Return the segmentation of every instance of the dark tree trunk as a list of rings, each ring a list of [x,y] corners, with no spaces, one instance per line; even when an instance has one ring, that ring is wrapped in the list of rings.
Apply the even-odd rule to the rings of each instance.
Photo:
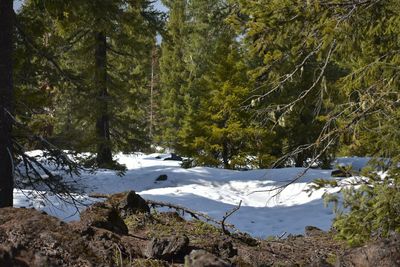
[[[304,167],[304,164],[306,160],[306,155],[304,153],[300,153],[296,156],[295,161],[295,167]]]
[[[12,40],[13,32],[13,0],[0,0],[0,207],[13,206],[13,187],[14,183],[13,176],[13,154],[11,134],[13,121],[10,115],[12,111],[13,84],[12,75],[12,50],[13,44]]]
[[[222,159],[223,160],[224,168],[225,169],[230,169],[231,167],[229,163],[229,152],[228,145],[226,141],[223,141]]]
[[[95,85],[98,92],[98,99],[96,116],[97,116],[96,128],[97,140],[97,162],[100,167],[104,167],[109,166],[112,162],[112,156],[110,136],[109,116],[108,103],[107,80],[107,56],[106,37],[103,32],[96,32],[95,37]]]

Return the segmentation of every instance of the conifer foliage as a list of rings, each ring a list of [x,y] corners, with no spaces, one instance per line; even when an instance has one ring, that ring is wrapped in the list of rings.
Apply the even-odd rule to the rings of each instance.
[[[77,174],[80,167],[65,153],[90,152],[96,156],[84,162],[93,167],[122,169],[113,159],[113,153],[149,150],[156,144],[190,158],[188,166],[201,165],[233,169],[295,166],[300,167],[331,167],[331,161],[338,155],[372,156],[382,161],[387,175],[382,177],[373,169],[365,173],[366,180],[354,187],[343,190],[349,213],[340,213],[335,223],[340,236],[358,245],[373,236],[386,236],[392,231],[400,231],[398,217],[400,147],[399,143],[400,61],[400,7],[397,0],[309,0],[162,0],[168,10],[168,19],[155,9],[151,0],[89,0],[73,1],[51,0],[26,0],[17,14],[13,10],[13,0],[0,0],[0,207],[12,205],[13,176],[27,176],[34,180],[40,178],[43,171],[49,177],[53,175],[35,158],[28,155],[27,150],[41,149],[56,166],[61,165],[66,173]],[[361,221],[363,226],[354,225]]]
[[[398,120],[399,73],[397,69],[399,54],[399,45],[397,41],[399,34],[399,7],[397,1],[269,1],[240,1],[232,21],[237,28],[245,32],[250,54],[256,58],[258,63],[253,70],[260,93],[253,97],[266,105],[266,109],[260,111],[266,116],[272,111],[279,119],[287,121],[288,115],[296,113],[290,120],[294,122],[295,136],[289,136],[289,147],[294,148],[290,143],[303,138],[313,138],[312,142],[304,139],[300,144],[310,144],[298,151],[297,156],[304,152],[304,148],[312,148],[317,156],[321,159],[333,148],[346,155],[353,154],[374,156],[384,165],[383,170],[388,171],[384,176],[376,172],[376,167],[363,173],[366,178],[353,186],[343,190],[345,202],[349,209],[350,213],[340,213],[334,225],[342,238],[346,239],[352,244],[359,244],[375,236],[386,236],[393,231],[399,231],[398,211],[399,173],[398,130],[395,125]],[[288,97],[281,100],[282,95]]]

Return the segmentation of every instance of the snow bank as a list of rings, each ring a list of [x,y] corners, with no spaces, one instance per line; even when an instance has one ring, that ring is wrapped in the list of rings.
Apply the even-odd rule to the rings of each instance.
[[[119,154],[115,156],[118,162],[126,165],[128,169],[125,176],[121,177],[117,176],[115,172],[107,170],[99,170],[96,174],[84,173],[79,177],[74,177],[83,193],[74,195],[80,202],[78,206],[80,210],[97,200],[88,197],[88,193],[115,193],[124,191],[133,190],[137,192],[147,199],[158,200],[179,204],[205,213],[217,219],[221,219],[227,210],[231,210],[242,200],[242,207],[228,219],[229,223],[233,224],[239,229],[257,237],[265,237],[273,235],[279,235],[284,232],[296,234],[303,234],[305,225],[313,225],[325,230],[329,229],[334,216],[331,207],[324,207],[322,197],[324,190],[319,190],[310,195],[304,191],[315,178],[325,178],[330,179],[331,170],[310,170],[296,182],[290,185],[278,196],[274,196],[276,192],[271,190],[286,183],[299,176],[305,170],[301,168],[291,168],[244,171],[236,171],[202,167],[184,169],[180,167],[180,162],[165,160],[170,155],[166,154],[155,154],[147,155],[140,153],[127,155]],[[14,190],[15,207],[30,207],[42,210],[61,219],[68,221],[79,219],[79,214],[73,204],[64,202],[59,198],[48,192],[33,192],[29,190]],[[155,181],[159,175],[167,175],[168,179],[164,181]]]

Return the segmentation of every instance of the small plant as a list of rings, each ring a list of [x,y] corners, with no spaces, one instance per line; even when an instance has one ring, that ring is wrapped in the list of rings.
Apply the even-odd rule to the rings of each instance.
[[[359,179],[355,179],[347,183],[339,183],[334,180],[317,179],[311,187],[308,192],[323,188],[339,188],[338,192],[341,192],[343,197],[343,206],[340,210],[338,207],[338,194],[325,194],[324,199],[326,203],[335,203],[334,209],[336,216],[333,226],[336,230],[336,237],[345,240],[352,246],[356,246],[361,245],[372,238],[379,238],[386,237],[393,232],[400,232],[400,168],[393,166],[386,172],[380,173],[375,170],[377,168],[368,167],[363,170]]]
[[[392,232],[400,232],[400,169],[396,167],[392,169],[384,175],[369,171],[362,174],[367,178],[362,184],[355,186],[342,189],[343,194],[344,207],[349,209],[349,212],[342,212],[338,213],[333,226],[337,229],[337,237],[347,240],[350,245],[360,245],[374,237],[386,237]]]

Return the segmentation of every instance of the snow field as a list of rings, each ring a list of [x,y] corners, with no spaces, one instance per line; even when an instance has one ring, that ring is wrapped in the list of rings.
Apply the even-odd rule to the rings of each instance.
[[[114,171],[106,170],[99,170],[96,174],[84,173],[79,177],[72,177],[77,181],[77,186],[83,193],[73,195],[79,202],[78,206],[79,211],[98,200],[87,196],[91,193],[100,193],[109,194],[132,190],[140,194],[143,198],[168,202],[181,205],[207,214],[220,221],[226,212],[236,207],[241,200],[243,206],[226,221],[234,225],[240,230],[261,238],[279,235],[283,233],[300,234],[304,233],[304,226],[312,225],[327,231],[330,227],[334,216],[332,207],[324,207],[322,196],[326,191],[335,193],[338,189],[318,190],[310,195],[305,191],[313,180],[319,178],[332,179],[330,175],[331,170],[321,170],[311,169],[297,181],[291,184],[277,196],[273,189],[285,184],[304,172],[304,168],[294,168],[236,171],[204,167],[186,169],[180,168],[180,162],[165,160],[169,154],[149,154],[136,153],[128,155],[121,154],[115,155],[118,162],[126,165],[128,169],[125,176],[119,178]],[[16,189],[14,193],[14,202],[16,207],[24,207],[42,210],[65,221],[79,220],[79,214],[73,203],[66,203],[50,192],[38,192]],[[163,174],[169,176],[166,181],[155,181],[158,176]],[[341,161],[347,164],[352,162],[355,158],[348,158]]]

